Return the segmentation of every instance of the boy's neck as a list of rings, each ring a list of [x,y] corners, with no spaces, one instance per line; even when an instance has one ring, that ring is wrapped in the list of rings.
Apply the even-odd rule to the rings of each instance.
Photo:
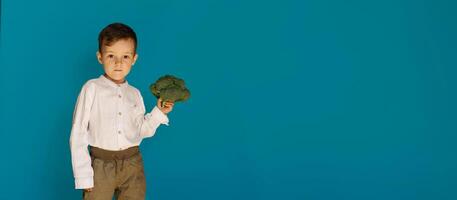
[[[105,73],[102,75],[104,76],[109,80],[113,82],[114,82],[114,83],[119,85],[120,84],[125,83],[125,81],[127,80],[123,79],[119,81],[115,80],[110,77]]]

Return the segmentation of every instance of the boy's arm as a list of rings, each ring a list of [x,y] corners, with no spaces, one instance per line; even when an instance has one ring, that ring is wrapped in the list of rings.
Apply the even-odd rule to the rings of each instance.
[[[165,114],[156,106],[152,109],[150,113],[145,114],[145,108],[143,99],[141,94],[138,90],[137,93],[139,97],[140,98],[138,98],[140,102],[138,102],[140,111],[142,111],[140,113],[136,118],[136,124],[139,128],[140,132],[140,137],[143,138],[148,137],[152,137],[155,133],[157,128],[162,124],[169,126],[169,120],[166,114]]]
[[[72,164],[73,172],[75,179],[75,189],[81,189],[92,188],[94,184],[93,183],[93,170],[91,164],[91,159],[88,150],[88,130],[91,107],[92,107],[95,91],[94,84],[86,83],[83,87],[78,97],[73,116],[72,127],[70,139],[70,145]]]

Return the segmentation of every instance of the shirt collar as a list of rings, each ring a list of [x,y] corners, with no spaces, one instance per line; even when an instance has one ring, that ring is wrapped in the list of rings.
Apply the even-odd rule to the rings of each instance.
[[[100,80],[101,78],[104,82],[113,87],[126,87],[128,85],[128,81],[126,79],[124,83],[119,84],[115,83],[107,78],[102,74],[100,77]]]

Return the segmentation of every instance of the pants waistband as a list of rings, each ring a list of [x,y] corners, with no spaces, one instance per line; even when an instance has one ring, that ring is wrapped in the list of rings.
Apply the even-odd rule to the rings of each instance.
[[[102,149],[97,147],[89,146],[91,156],[95,157],[93,158],[98,158],[104,160],[122,160],[127,159],[140,153],[139,148],[139,146],[134,146],[124,150],[117,151],[113,151]]]

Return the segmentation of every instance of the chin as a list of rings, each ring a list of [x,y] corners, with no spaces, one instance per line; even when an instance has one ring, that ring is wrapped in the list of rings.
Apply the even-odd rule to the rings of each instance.
[[[123,80],[125,76],[119,75],[110,75],[110,77],[114,80],[119,81]]]

